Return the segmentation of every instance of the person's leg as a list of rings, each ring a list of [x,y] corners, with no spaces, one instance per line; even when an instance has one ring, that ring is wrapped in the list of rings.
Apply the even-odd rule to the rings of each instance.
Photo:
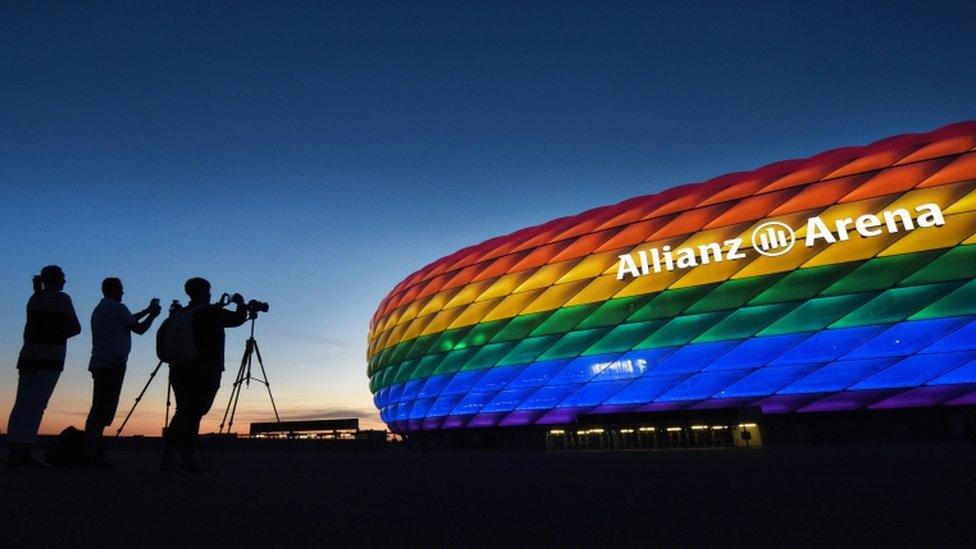
[[[125,373],[125,363],[119,360],[110,367],[96,369],[92,372],[94,387],[92,404],[86,424],[84,454],[86,460],[93,461],[98,460],[104,429],[114,421]]]
[[[163,462],[160,468],[166,470],[176,470],[175,457],[184,437],[188,417],[192,417],[192,384],[188,383],[186,372],[171,366],[169,382],[171,386],[176,404],[176,408],[165,434]]]
[[[19,370],[18,387],[14,405],[9,418],[7,440],[10,450],[10,465],[29,465],[37,463],[30,456],[43,415],[60,375],[60,370]]]
[[[199,434],[201,420],[209,411],[212,405],[219,387],[221,372],[196,371],[194,377],[193,390],[194,412],[192,416],[187,418],[186,429],[183,434],[181,452],[184,464],[188,466],[195,465],[193,458]]]

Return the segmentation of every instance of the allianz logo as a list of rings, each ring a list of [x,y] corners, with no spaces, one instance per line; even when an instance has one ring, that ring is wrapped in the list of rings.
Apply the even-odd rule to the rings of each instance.
[[[618,256],[617,281],[628,277],[635,278],[651,274],[692,268],[696,266],[743,259],[747,257],[743,247],[746,243],[760,255],[773,257],[783,255],[792,250],[796,243],[795,231],[788,225],[778,221],[770,221],[761,224],[753,230],[748,244],[742,237],[690,247],[683,247],[672,250],[671,246],[654,247]],[[807,219],[804,246],[810,248],[822,241],[829,244],[850,240],[854,234],[864,238],[873,238],[881,235],[912,231],[918,228],[942,227],[945,223],[944,215],[936,203],[925,203],[915,207],[913,213],[904,207],[883,212],[879,215],[865,214],[858,217],[837,219],[831,227],[818,216]]]

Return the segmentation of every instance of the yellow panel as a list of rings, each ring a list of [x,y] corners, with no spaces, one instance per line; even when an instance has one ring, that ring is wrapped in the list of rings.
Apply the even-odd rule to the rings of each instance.
[[[619,255],[626,253],[626,248],[623,249],[587,256],[568,272],[557,280],[555,284],[560,284],[578,280],[591,279],[600,275],[609,269],[613,269],[616,273],[616,267]]]
[[[497,297],[503,297],[512,294],[515,289],[534,273],[534,270],[527,270],[501,276],[481,295],[475,301],[481,301]]]
[[[444,308],[446,304],[455,294],[459,292],[460,288],[455,288],[443,292],[439,292],[431,296],[427,304],[423,307],[418,316],[424,316],[424,315],[439,311]]]
[[[825,244],[820,242],[812,248],[807,248],[798,236],[795,246],[786,254],[774,257],[764,256],[759,256],[735,274],[731,279],[737,279],[755,276],[771,274],[793,270],[825,248]],[[749,254],[760,255],[751,249],[751,244],[746,243],[742,246],[749,246]]]
[[[381,350],[394,345],[402,340],[402,335],[406,332],[408,328],[408,324],[401,324],[392,330],[389,337],[383,346]]]
[[[418,335],[420,336],[444,331],[462,312],[463,308],[453,308],[448,310],[444,310],[438,313],[433,319]],[[411,339],[411,334],[404,334],[404,340]]]
[[[448,328],[452,329],[479,323],[489,311],[500,303],[503,298],[500,297],[473,303],[465,307],[459,308],[462,312]]]
[[[514,293],[551,286],[558,279],[565,274],[577,264],[580,260],[575,259],[543,266],[537,270],[524,282],[515,289]]]
[[[671,272],[653,273],[651,275],[634,278],[628,284],[627,280],[618,281],[619,284],[627,284],[620,290],[613,297],[617,298],[648,294],[664,290],[685,273]]]
[[[495,283],[496,279],[490,279],[464,285],[460,290],[444,307],[446,309],[471,303],[479,296],[483,294],[485,290]]]
[[[916,228],[908,233],[896,233],[906,235],[877,255],[887,256],[953,246],[966,239],[976,231],[976,212],[967,212],[945,217],[945,226],[940,227]]]
[[[956,202],[944,210],[943,214],[948,215],[976,210],[976,190],[973,190]]]
[[[603,275],[588,282],[586,286],[579,291],[575,296],[566,303],[566,306],[570,306],[607,300],[622,288],[626,281],[616,280],[616,274],[612,275]]]
[[[402,325],[407,323],[411,321],[418,316],[418,314],[422,306],[422,302],[414,301],[408,305],[399,319],[397,320],[396,325]]]
[[[976,244],[976,233],[975,233],[969,237],[960,244],[968,245],[971,244]]]
[[[734,274],[749,265],[751,257],[746,257],[745,259],[717,262],[699,266],[694,268],[677,271],[680,277],[669,288],[674,289],[709,284],[724,281],[728,279]],[[750,255],[758,255],[756,254],[749,254],[751,248],[744,250],[739,250]]]
[[[914,213],[917,206],[927,203],[934,203],[944,210],[974,188],[975,182],[965,182],[956,184],[913,190],[906,193],[892,203],[884,207],[883,210],[891,210],[902,208]]]
[[[493,309],[484,317],[483,321],[489,321],[512,317],[518,314],[543,291],[541,290],[534,290],[511,295],[503,299],[501,303]]]
[[[546,288],[538,297],[523,310],[519,314],[528,314],[555,309],[560,307],[580,291],[584,287],[588,284],[588,281],[583,280],[569,283],[560,284]]]
[[[876,237],[865,238],[852,231],[852,235],[849,240],[826,245],[821,252],[801,266],[805,268],[842,263],[871,258],[902,237],[903,233],[890,234],[886,232]],[[822,240],[817,243],[822,246]]]

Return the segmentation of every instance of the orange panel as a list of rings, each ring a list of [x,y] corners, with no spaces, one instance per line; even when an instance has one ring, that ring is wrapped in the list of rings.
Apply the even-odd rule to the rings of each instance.
[[[447,273],[436,277],[430,280],[417,296],[417,300],[430,296],[440,291],[444,285],[454,276],[454,273]]]
[[[952,162],[928,178],[918,185],[918,188],[924,188],[973,179],[976,179],[976,151],[956,157]]]
[[[902,139],[899,146],[893,146],[865,156],[861,156],[838,169],[830,174],[826,178],[835,178],[875,170],[886,169],[915,150],[917,147],[906,139]]]
[[[639,197],[641,198],[626,201],[620,205],[627,205],[626,209],[622,212],[617,214],[599,226],[596,230],[601,230],[620,226],[633,223],[640,220],[658,206],[659,202],[648,197]]]
[[[508,272],[515,272],[527,269],[535,268],[545,264],[563,250],[569,246],[570,241],[564,241],[538,247],[530,252],[528,255],[512,267]]]
[[[869,173],[823,181],[806,186],[802,191],[769,213],[770,216],[780,215],[790,213],[832,205],[845,196],[850,193],[871,176]]]
[[[674,197],[671,197],[644,218],[648,218],[659,217],[668,214],[682,212],[694,208],[706,197],[714,191],[710,190],[699,190],[693,191],[680,187],[671,190]],[[675,192],[684,190],[682,194]]]
[[[777,206],[798,192],[795,188],[781,191],[758,195],[744,199],[736,203],[728,210],[703,227],[709,229],[759,219],[766,215]]]
[[[529,253],[525,252],[507,255],[495,260],[480,273],[471,280],[474,282],[497,277],[509,271],[511,267],[523,259]]]
[[[601,216],[601,210],[609,210],[608,206],[585,212],[573,217],[577,219],[569,228],[553,238],[554,242],[587,234],[595,231],[597,227],[609,218],[605,213]]]
[[[640,222],[631,224],[623,229],[594,251],[597,253],[635,245],[645,241],[655,232],[674,217],[669,216],[664,217],[655,218]]]
[[[976,147],[976,135],[968,134],[949,138],[934,142],[924,146],[920,149],[897,163],[899,164],[906,163],[966,152]]]
[[[841,203],[898,193],[912,188],[947,164],[949,160],[943,158],[890,168],[881,172],[863,184],[840,200]]]
[[[839,166],[835,163],[820,162],[806,168],[794,171],[778,179],[758,192],[765,193],[785,189],[809,183],[820,181],[834,169]]]
[[[651,236],[650,240],[660,239],[693,232],[701,229],[704,225],[729,208],[732,204],[724,203],[721,204],[699,208],[687,211],[679,215],[674,219]]]
[[[719,191],[701,203],[701,206],[706,206],[750,196],[754,194],[769,183],[761,179],[750,179],[748,180],[735,183]]]
[[[442,291],[464,285],[471,281],[480,271],[479,265],[471,265],[464,268],[459,271],[442,287]]]
[[[516,252],[530,249],[553,242],[553,239],[564,231],[572,224],[573,218],[561,218],[548,223],[546,228],[536,235],[514,248]]]
[[[588,255],[608,240],[617,232],[615,228],[597,233],[593,233],[582,236],[573,241],[562,251],[547,262],[549,263],[555,263]]]

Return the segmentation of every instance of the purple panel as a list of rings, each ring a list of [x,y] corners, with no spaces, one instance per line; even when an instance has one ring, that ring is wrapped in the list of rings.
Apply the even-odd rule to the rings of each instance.
[[[536,424],[557,424],[570,423],[575,421],[578,414],[587,411],[586,407],[581,409],[572,408],[557,408],[549,411],[543,416],[536,421]]]
[[[868,406],[885,398],[894,392],[890,390],[873,390],[871,391],[851,391],[839,392],[819,400],[798,410],[801,412],[811,412],[855,410]]]
[[[823,394],[808,394],[804,395],[774,395],[755,401],[753,405],[760,407],[764,414],[786,413],[795,411],[823,397]]]
[[[485,413],[483,414],[479,413],[474,416],[466,426],[470,428],[477,427],[493,427],[503,418],[505,414],[499,413]]]
[[[422,429],[425,430],[439,430],[442,420],[441,418],[427,418],[423,420]]]
[[[529,425],[533,423],[538,417],[542,415],[542,412],[525,410],[527,411],[515,411],[510,413],[503,419],[499,422],[499,426],[514,426]]]
[[[968,388],[964,386],[928,386],[926,387],[919,387],[894,396],[870,406],[869,408],[874,409],[904,408],[915,407],[934,406],[958,397],[967,393]]]
[[[625,413],[637,411],[640,407],[640,405],[602,405],[590,410],[589,414],[612,414]]]
[[[414,419],[406,421],[407,430],[412,431],[418,431],[422,429],[423,422],[419,419]]]
[[[441,429],[452,429],[463,428],[466,424],[470,416],[460,416],[457,415],[453,416],[447,416],[443,421],[441,425]]]
[[[976,391],[968,393],[949,401],[944,404],[948,406],[967,405],[976,405]]]
[[[676,410],[687,408],[699,401],[671,401],[669,402],[653,402],[643,406],[637,411],[641,412],[650,412]]]
[[[691,406],[691,409],[712,409],[733,408],[737,408],[746,406],[754,400],[754,398],[727,398],[725,399],[712,399],[703,401]]]

